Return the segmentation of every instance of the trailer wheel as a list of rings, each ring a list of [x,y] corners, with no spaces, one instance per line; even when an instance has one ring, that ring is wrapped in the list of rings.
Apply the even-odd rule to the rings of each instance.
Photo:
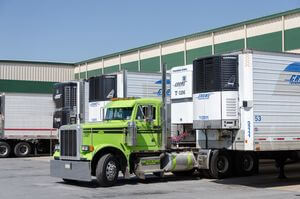
[[[4,158],[9,157],[9,156],[11,152],[11,148],[9,144],[5,142],[0,142],[0,158]]]
[[[31,147],[29,143],[25,142],[20,142],[17,144],[16,145],[14,149],[14,154],[18,157],[27,157],[31,152]]]
[[[115,156],[109,153],[104,155],[99,159],[96,169],[96,177],[99,185],[105,187],[113,186],[117,181],[120,168],[120,166]]]
[[[209,171],[212,178],[219,179],[225,178],[231,176],[232,172],[232,161],[230,157],[228,152],[220,150],[215,150],[212,155],[210,165],[210,169]]]
[[[258,169],[258,159],[253,152],[237,152],[235,158],[235,170],[237,174],[238,175],[242,176],[246,176],[253,175]]]

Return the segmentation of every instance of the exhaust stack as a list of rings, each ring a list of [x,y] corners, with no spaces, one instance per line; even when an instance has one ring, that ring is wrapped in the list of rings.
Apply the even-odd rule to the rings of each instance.
[[[169,148],[168,140],[169,136],[168,135],[168,131],[171,129],[168,129],[168,119],[167,108],[166,91],[166,68],[167,68],[166,64],[163,64],[162,69],[162,150],[167,150],[165,149]]]

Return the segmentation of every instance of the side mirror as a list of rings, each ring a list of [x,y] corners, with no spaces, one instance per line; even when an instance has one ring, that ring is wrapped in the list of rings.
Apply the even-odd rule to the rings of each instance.
[[[126,137],[126,144],[129,146],[136,146],[137,142],[136,144],[137,140],[137,130],[136,123],[134,122],[128,122],[127,132]]]
[[[146,116],[146,121],[148,122],[152,122],[153,120],[153,106],[152,105],[148,105],[147,107]]]

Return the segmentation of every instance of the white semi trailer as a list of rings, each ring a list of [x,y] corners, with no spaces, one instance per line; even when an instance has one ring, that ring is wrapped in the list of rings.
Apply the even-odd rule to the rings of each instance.
[[[89,103],[88,108],[89,122],[97,122],[102,121],[105,113],[105,106],[109,103],[112,98],[117,98],[138,97],[143,98],[148,97],[161,98],[161,73],[143,73],[122,71],[114,74],[107,75],[103,75],[96,77],[91,78],[88,80],[89,84]],[[170,80],[168,77],[167,83],[169,88]],[[170,89],[167,89],[167,94],[170,95]]]
[[[193,126],[197,131],[197,146],[200,150],[199,168],[206,169],[213,178],[221,178],[231,176],[233,169],[242,175],[250,175],[257,171],[259,159],[266,158],[275,159],[280,169],[280,177],[284,177],[283,168],[287,160],[295,161],[299,160],[300,142],[300,54],[262,52],[249,50],[242,51],[220,56],[216,56],[198,59],[193,62],[193,105],[194,109],[193,120]]]
[[[57,129],[52,128],[52,120],[54,109],[54,104],[51,94],[40,94],[18,93],[1,93],[0,96],[0,158],[7,157],[13,154],[19,157],[24,157],[29,155],[34,152],[49,150],[51,143],[57,141]]]
[[[55,102],[55,108],[56,110],[53,119],[54,128],[58,128],[62,125],[89,122],[97,122],[102,121],[105,113],[105,106],[110,102],[112,98],[141,97],[141,98],[148,97],[160,98],[162,93],[161,88],[161,73],[142,73],[122,71],[116,73],[103,75],[92,77],[86,80],[57,83],[54,90],[53,98]],[[170,80],[168,77],[167,83],[169,88]],[[170,95],[170,89],[167,89],[167,94]]]

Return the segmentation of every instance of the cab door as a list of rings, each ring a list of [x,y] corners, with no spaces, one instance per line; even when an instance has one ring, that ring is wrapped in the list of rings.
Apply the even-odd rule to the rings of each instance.
[[[136,115],[135,122],[136,120],[137,134],[137,138],[136,147],[140,150],[153,150],[157,149],[160,145],[159,140],[160,133],[160,129],[157,117],[159,113],[159,109],[155,105],[151,104],[141,104],[137,105]]]

